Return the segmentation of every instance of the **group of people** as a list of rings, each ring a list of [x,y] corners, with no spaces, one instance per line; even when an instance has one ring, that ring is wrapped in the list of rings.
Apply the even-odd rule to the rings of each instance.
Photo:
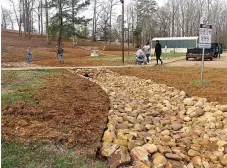
[[[56,46],[56,51],[58,59],[60,63],[64,63],[63,57],[63,53],[64,51],[62,47],[60,46]],[[29,65],[30,64],[32,60],[32,55],[31,48],[30,46],[27,50],[27,54],[26,61]]]
[[[144,63],[145,64],[149,64],[150,62],[151,50],[151,48],[148,41],[147,44],[142,48],[141,46],[137,46],[138,49],[136,53],[136,64],[139,64],[140,65]],[[162,66],[163,62],[161,59],[162,49],[162,47],[158,40],[156,42],[154,55],[156,56],[157,66],[159,61],[160,61]]]
[[[138,49],[136,53],[136,64],[138,64],[140,65],[144,63],[145,64],[149,64],[150,62],[151,50],[151,48],[148,41],[147,44],[142,48],[141,46],[137,46]],[[155,47],[155,51],[154,55],[156,56],[157,66],[159,61],[160,61],[162,66],[163,62],[162,59],[161,61],[162,47],[158,40],[157,39]],[[60,63],[64,63],[63,56],[64,49],[60,46],[56,46],[56,51],[58,59]],[[32,55],[31,48],[30,46],[27,50],[27,56],[26,61],[29,65],[30,64],[32,60]]]

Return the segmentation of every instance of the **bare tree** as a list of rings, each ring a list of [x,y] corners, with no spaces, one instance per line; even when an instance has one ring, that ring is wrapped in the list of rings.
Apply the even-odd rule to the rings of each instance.
[[[2,28],[6,29],[7,27],[7,10],[5,9],[1,6],[2,16]]]
[[[100,12],[99,8],[101,5],[100,1],[96,0],[93,0],[93,17],[92,21],[93,19],[92,28],[92,37],[93,41],[97,41],[96,40],[97,27],[98,15]]]
[[[16,8],[15,2],[13,0],[9,0],[12,4],[15,17],[16,17],[16,21],[19,29],[19,35],[21,38],[22,34],[21,28],[22,22],[22,5],[21,7],[22,3],[22,0],[18,0],[17,3],[18,1],[18,11]],[[18,13],[19,11],[19,15]]]
[[[118,0],[109,0],[109,18],[110,16],[109,21],[109,44],[111,44],[112,36],[112,20],[113,14],[114,6],[118,5],[120,1]]]
[[[98,15],[99,19],[98,26],[98,31],[99,29],[100,33],[102,33],[101,35],[105,40],[106,44],[108,40],[109,30],[109,26],[110,28],[109,22],[110,16],[110,12],[107,6],[105,5],[107,4],[102,4],[101,6],[100,13]]]
[[[1,5],[2,15],[2,28],[8,29],[7,28],[14,30],[14,24],[15,22],[13,16],[13,12],[9,9],[3,8]]]

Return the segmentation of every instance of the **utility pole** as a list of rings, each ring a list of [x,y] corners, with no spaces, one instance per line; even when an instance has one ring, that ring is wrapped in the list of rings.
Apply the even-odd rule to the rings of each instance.
[[[120,1],[122,4],[122,62],[124,65],[124,0],[120,0]]]

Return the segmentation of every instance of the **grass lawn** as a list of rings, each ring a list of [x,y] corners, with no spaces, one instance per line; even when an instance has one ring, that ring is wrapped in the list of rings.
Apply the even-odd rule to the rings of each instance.
[[[50,144],[39,142],[34,142],[30,144],[20,144],[13,142],[7,142],[3,140],[2,143],[2,162],[1,167],[4,168],[14,168],[18,167],[35,168],[105,168],[105,164],[102,162],[89,159],[81,157],[78,157],[75,153],[75,149],[68,149],[63,146]]]
[[[122,57],[123,56],[102,56],[100,57],[90,57],[88,58],[88,62],[112,62],[112,65],[121,65]],[[168,59],[178,57],[184,56],[186,54],[180,53],[163,53],[162,58],[164,59]],[[125,55],[124,60],[125,58],[125,63],[128,64],[134,64],[135,62],[135,55]],[[156,58],[156,57],[152,55],[151,58],[153,60],[157,59]]]

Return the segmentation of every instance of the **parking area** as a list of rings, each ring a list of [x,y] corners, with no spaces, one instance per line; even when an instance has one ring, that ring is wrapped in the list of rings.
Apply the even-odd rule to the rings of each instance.
[[[227,52],[226,52],[222,54],[220,60],[219,58],[215,59],[212,60],[214,61],[206,60],[205,61],[205,67],[216,68],[227,68]],[[191,59],[187,61],[186,62],[186,58],[185,60],[178,61],[171,63],[170,63],[165,66],[170,67],[199,67],[201,65],[201,61],[197,60]]]

